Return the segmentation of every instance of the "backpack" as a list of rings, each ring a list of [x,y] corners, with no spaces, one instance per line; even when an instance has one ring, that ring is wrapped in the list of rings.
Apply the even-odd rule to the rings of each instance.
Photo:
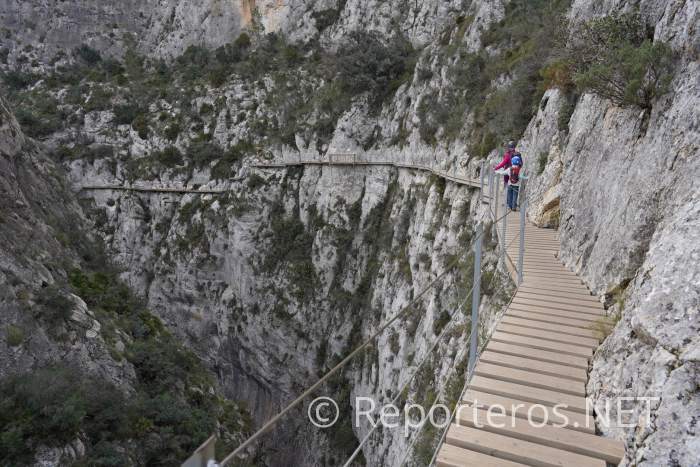
[[[511,184],[515,184],[519,183],[519,176],[521,169],[521,165],[513,165],[510,170],[509,179]]]
[[[511,160],[511,164],[514,166],[518,166],[521,167],[523,163],[522,162],[522,157],[520,153],[516,153],[512,156]]]

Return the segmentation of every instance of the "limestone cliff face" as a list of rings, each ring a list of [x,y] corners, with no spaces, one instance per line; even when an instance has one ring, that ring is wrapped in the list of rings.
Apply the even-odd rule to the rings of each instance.
[[[565,130],[558,130],[557,121],[563,99],[557,90],[547,93],[521,144],[528,157],[527,166],[533,176],[530,185],[530,218],[538,222],[559,224],[563,262],[582,276],[593,292],[606,296],[612,316],[621,316],[620,321],[595,355],[588,389],[602,413],[605,400],[621,396],[660,397],[648,428],[640,417],[641,405],[637,405],[631,428],[601,427],[602,432],[628,441],[626,465],[692,465],[697,454],[695,425],[700,414],[700,400],[698,396],[699,295],[698,291],[699,219],[700,201],[698,180],[700,169],[693,157],[698,151],[697,107],[700,102],[698,90],[698,33],[696,27],[699,11],[695,2],[654,2],[640,6],[642,14],[655,20],[655,37],[672,44],[682,57],[671,92],[658,101],[648,117],[638,111],[617,108],[589,94],[579,100]],[[597,8],[586,2],[574,2],[571,15],[589,15],[617,12],[631,7],[625,2],[610,2]],[[539,176],[539,156],[547,162]]]
[[[445,310],[452,311],[463,298],[470,284],[468,240],[472,236],[473,220],[482,214],[473,190],[451,185],[416,172],[383,168],[309,168],[291,171],[275,170],[256,171],[236,182],[213,186],[227,189],[224,195],[135,194],[97,190],[84,193],[95,203],[92,214],[100,219],[107,244],[125,270],[124,279],[147,297],[150,308],[209,362],[231,398],[248,400],[258,422],[264,421],[341,356],[409,302],[456,259],[464,266],[450,269],[444,281],[420,303],[414,313],[381,336],[375,347],[344,372],[351,394],[385,400],[411,374],[437,335]],[[441,391],[456,374],[450,368],[464,358],[465,316],[458,313],[456,325],[437,350],[440,355],[453,355],[430,364],[437,380],[428,387],[412,386],[410,397],[422,397],[421,390]],[[286,423],[270,443],[296,435],[293,444],[307,446],[279,451],[273,462],[307,463],[319,461],[309,450],[324,439],[323,431],[307,437],[309,426],[304,419]],[[372,465],[391,465],[399,461],[407,440],[390,430],[364,455]],[[498,274],[485,285],[483,317],[491,317],[507,299],[508,288]],[[342,450],[331,442],[323,455],[342,455]],[[485,265],[491,275],[495,256],[488,254]],[[80,172],[81,179],[101,179],[98,175]],[[183,182],[176,179],[169,183],[176,186]]]
[[[244,30],[258,29],[266,33],[279,32],[295,41],[306,41],[319,37],[331,45],[354,30],[375,31],[385,36],[403,33],[416,45],[426,45],[444,27],[451,17],[465,8],[464,0],[413,2],[399,0],[380,2],[373,0],[327,0],[319,1],[297,0],[208,0],[202,1],[180,0],[160,0],[104,2],[81,1],[65,2],[56,0],[42,1],[9,0],[0,5],[0,17],[5,31],[2,46],[9,51],[8,61],[13,64],[25,64],[39,71],[49,60],[60,63],[76,47],[86,44],[109,55],[121,57],[127,49],[133,48],[146,55],[170,59],[179,55],[192,45],[214,48],[232,42]]]

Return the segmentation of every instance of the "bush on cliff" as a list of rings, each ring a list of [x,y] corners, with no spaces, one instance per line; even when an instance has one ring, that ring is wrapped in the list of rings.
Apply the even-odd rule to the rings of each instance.
[[[655,98],[667,92],[673,75],[673,53],[667,44],[653,40],[653,30],[649,29],[638,15],[626,14],[617,16],[607,16],[574,25],[570,38],[561,51],[561,58],[548,66],[544,71],[550,78],[552,84],[563,89],[575,85],[580,92],[590,92],[607,99],[620,106],[635,106],[649,110]]]

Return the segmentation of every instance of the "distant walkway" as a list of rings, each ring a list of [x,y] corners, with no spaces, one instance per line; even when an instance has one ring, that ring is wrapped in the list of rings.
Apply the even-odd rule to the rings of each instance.
[[[261,168],[284,168],[296,166],[314,165],[331,166],[388,166],[429,172],[433,174],[456,183],[477,187],[481,187],[480,180],[469,177],[466,173],[462,173],[456,170],[446,171],[430,165],[418,163],[410,163],[406,160],[404,161],[385,159],[369,159],[366,155],[349,154],[329,154],[327,158],[317,159],[295,159],[284,161],[261,162],[250,164],[250,167]]]
[[[447,171],[427,165],[396,161],[375,159],[370,160],[365,157],[354,154],[330,154],[327,158],[311,159],[297,159],[289,161],[281,161],[259,162],[248,164],[248,167],[263,169],[271,169],[310,165],[329,166],[387,166],[424,171],[459,184],[468,185],[474,187],[480,187],[480,180],[468,177],[466,173],[460,173],[455,170]],[[79,191],[109,190],[154,193],[197,194],[223,194],[231,191],[226,189],[189,188],[185,187],[150,187],[110,184],[99,185],[82,185]]]
[[[189,193],[200,194],[220,194],[228,192],[230,190],[216,189],[201,189],[189,188],[167,187],[146,187],[122,185],[105,184],[107,185],[85,185],[80,187],[81,191],[107,190],[124,191],[146,192],[161,193],[174,193],[185,194]]]

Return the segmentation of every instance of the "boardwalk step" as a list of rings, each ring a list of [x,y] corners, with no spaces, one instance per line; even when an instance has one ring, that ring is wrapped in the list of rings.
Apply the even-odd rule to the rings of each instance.
[[[587,373],[585,369],[572,367],[567,365],[545,362],[538,360],[486,350],[480,356],[480,362],[491,363],[503,366],[520,369],[536,373],[553,376],[560,378],[565,378],[584,383],[587,381]]]
[[[586,330],[592,331],[595,321],[585,320],[579,320],[574,318],[570,318],[546,314],[536,313],[526,310],[522,310],[515,308],[511,308],[508,312],[507,316],[515,317],[523,319],[527,319],[532,321],[536,321],[540,323],[550,323],[572,327],[577,327]]]
[[[542,426],[535,426],[526,420],[515,418],[507,420],[510,422],[497,427],[493,424],[483,424],[483,430],[489,431],[511,437],[556,448],[583,455],[597,458],[617,465],[624,455],[624,445],[618,441],[573,430],[546,425]],[[475,423],[480,423],[486,419],[486,411],[477,409],[473,411],[463,411],[459,413],[459,422],[464,425],[473,427]]]
[[[477,391],[518,399],[537,404],[541,404],[550,407],[561,403],[561,408],[580,413],[586,413],[586,403],[585,398],[546,389],[536,388],[523,384],[514,383],[476,375],[472,379],[470,388]]]
[[[585,397],[586,393],[584,383],[580,381],[575,381],[558,377],[545,375],[524,370],[488,363],[484,361],[480,361],[475,370],[475,374],[489,378],[521,384],[525,384],[532,387],[553,390],[577,396]]]
[[[589,306],[599,306],[601,305],[599,301],[593,297],[589,298],[578,296],[574,296],[566,294],[555,295],[556,292],[545,293],[532,291],[525,289],[520,289],[518,292],[518,296],[522,298],[538,300],[542,302],[559,303],[566,303]]]
[[[538,338],[533,338],[504,333],[500,331],[495,331],[491,337],[491,341],[496,342],[501,342],[518,345],[535,349],[561,353],[567,355],[589,358],[593,353],[591,348],[576,345],[566,344],[545,340]]]
[[[494,457],[481,453],[465,449],[445,443],[440,450],[436,460],[437,467],[465,467],[469,466],[492,467],[520,467],[525,465],[507,460]]]
[[[542,315],[546,315],[555,316],[589,322],[589,324],[598,320],[605,315],[601,314],[594,314],[584,313],[567,310],[561,310],[545,307],[538,305],[523,304],[514,300],[511,306],[514,309],[525,311]]]
[[[448,444],[489,455],[532,466],[545,467],[573,466],[584,467],[605,467],[605,462],[600,460],[535,443],[467,426],[460,426],[454,423],[449,429],[446,438]]]
[[[492,411],[496,413],[504,413],[509,416],[514,416],[525,419],[529,419],[536,423],[544,422],[551,425],[563,426],[567,428],[591,434],[595,434],[595,423],[591,414],[583,414],[566,410],[559,408],[547,407],[540,404],[535,404],[518,399],[491,394],[469,389],[463,399],[464,404],[459,410],[473,410],[474,406],[486,410],[493,406]]]
[[[588,329],[570,326],[555,324],[548,322],[531,320],[511,315],[507,315],[502,318],[501,323],[510,325],[539,330],[556,332],[565,335],[577,336],[589,338],[597,340],[596,333],[592,329]]]
[[[588,369],[588,362],[585,357],[573,356],[557,352],[541,350],[510,343],[491,341],[487,346],[486,350],[497,352],[520,357],[543,361],[543,362],[567,365],[586,370]]]
[[[550,308],[560,310],[567,310],[582,313],[592,314],[598,316],[604,314],[604,310],[602,306],[588,305],[581,305],[562,303],[549,302],[541,300],[527,298],[517,295],[513,301],[525,305],[532,305],[544,308]]]
[[[498,327],[499,331],[522,336],[539,338],[551,341],[588,347],[595,348],[599,344],[598,340],[592,337],[586,337],[576,336],[569,334],[563,334],[551,329],[542,330],[510,324],[502,322]]]
[[[537,291],[537,293],[544,292],[549,292],[555,294],[566,294],[566,296],[575,296],[578,298],[579,295],[590,298],[593,297],[585,287],[581,286],[570,287],[568,286],[561,287],[550,284],[545,284],[543,285],[535,283],[523,282],[520,287],[520,290]]]

